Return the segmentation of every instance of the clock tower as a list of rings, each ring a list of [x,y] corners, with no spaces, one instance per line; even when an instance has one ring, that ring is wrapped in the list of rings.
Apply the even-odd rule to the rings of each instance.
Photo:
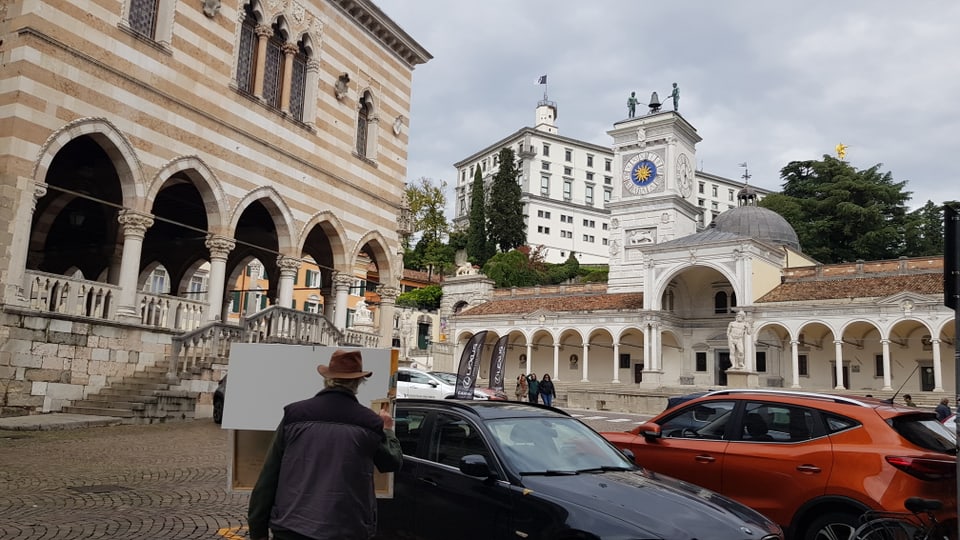
[[[608,292],[637,292],[643,289],[644,275],[643,266],[644,250],[661,243],[695,233],[702,210],[695,203],[694,195],[695,173],[695,145],[701,140],[694,127],[675,111],[654,113],[617,122],[608,133],[613,139],[614,168],[619,174],[609,205],[610,213],[610,269],[608,283]]]

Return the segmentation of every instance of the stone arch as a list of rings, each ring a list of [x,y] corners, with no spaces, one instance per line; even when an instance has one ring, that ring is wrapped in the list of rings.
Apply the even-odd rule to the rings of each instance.
[[[280,253],[289,253],[298,242],[295,236],[294,218],[289,207],[273,187],[264,186],[250,192],[234,206],[229,226],[229,233],[234,234],[244,210],[252,203],[258,201],[262,203],[272,217],[277,234],[278,245]]]
[[[298,246],[295,253],[304,253],[307,249],[307,241],[311,231],[318,228],[323,232],[333,248],[333,256],[336,268],[347,268],[348,255],[346,246],[347,242],[347,235],[344,225],[338,216],[333,211],[322,211],[313,215],[300,230]]]
[[[191,182],[200,194],[206,211],[209,230],[214,233],[222,231],[229,210],[226,206],[227,197],[216,174],[208,167],[202,159],[195,155],[189,155],[172,159],[162,166],[148,186],[145,195],[145,208],[150,208],[158,194],[169,178],[179,173],[183,173]]]
[[[648,300],[650,305],[646,305],[644,309],[656,310],[662,310],[662,301],[665,293],[681,275],[697,268],[706,268],[717,272],[730,284],[739,303],[743,299],[744,295],[733,272],[722,264],[706,260],[698,260],[695,264],[681,263],[672,266],[668,269],[652,283],[648,283],[647,286],[653,285],[654,289],[644,296],[645,305]],[[675,290],[675,295],[680,292]]]
[[[75,139],[82,136],[87,136],[94,140],[104,151],[112,163],[120,181],[124,208],[144,211],[144,193],[145,185],[142,167],[135,150],[127,138],[111,121],[101,117],[87,117],[72,121],[50,135],[40,148],[33,172],[34,183],[45,184],[49,168],[58,152]]]
[[[381,282],[381,285],[396,286],[398,282],[397,280],[402,271],[397,272],[396,264],[391,255],[389,249],[389,245],[381,233],[377,231],[370,231],[358,240],[353,249],[349,257],[350,264],[357,260],[362,250],[369,250],[369,254],[373,257],[376,262]]]

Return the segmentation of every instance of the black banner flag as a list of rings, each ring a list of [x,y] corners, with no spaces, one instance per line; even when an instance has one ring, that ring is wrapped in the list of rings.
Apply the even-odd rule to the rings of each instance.
[[[489,387],[495,390],[504,391],[504,371],[509,334],[499,338],[494,347],[491,357],[489,373]]]
[[[462,353],[458,369],[455,394],[455,398],[460,399],[473,399],[476,380],[479,372],[479,364],[481,360],[481,355],[487,332],[488,331],[481,331],[474,335],[467,344]]]

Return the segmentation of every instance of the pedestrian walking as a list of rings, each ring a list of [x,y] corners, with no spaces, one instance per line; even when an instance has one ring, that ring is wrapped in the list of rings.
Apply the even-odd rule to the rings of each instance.
[[[318,365],[317,370],[324,379],[324,388],[312,398],[287,405],[257,482],[251,493],[248,511],[249,535],[252,540],[267,540],[269,528],[275,540],[369,540],[377,532],[376,517],[377,504],[373,481],[374,467],[383,472],[398,471],[402,463],[402,450],[394,432],[394,420],[388,411],[377,413],[358,402],[356,395],[361,382],[372,375],[372,371],[363,371],[361,351],[336,350],[327,365]]]
[[[531,373],[526,377],[528,389],[528,401],[532,403],[539,403],[539,383],[537,377],[535,373]]]
[[[526,377],[521,373],[517,378],[515,393],[516,401],[522,401],[528,399],[528,389]]]
[[[555,397],[555,388],[551,376],[546,372],[542,377],[539,386],[539,393],[542,397],[544,405],[552,406],[552,402]]]

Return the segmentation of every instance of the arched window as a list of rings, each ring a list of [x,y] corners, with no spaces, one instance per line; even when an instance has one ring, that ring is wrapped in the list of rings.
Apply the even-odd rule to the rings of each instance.
[[[720,291],[715,294],[715,314],[723,314],[728,313],[727,299],[727,295],[725,291]]]
[[[730,297],[730,308],[733,308],[737,306],[737,301],[736,297],[735,292],[731,292]]]
[[[290,113],[293,118],[299,121],[304,121],[304,108],[306,89],[308,55],[304,41],[301,40],[298,44],[298,49],[293,58],[290,94]]]
[[[371,106],[372,100],[369,92],[365,92],[359,106],[357,124],[357,129],[356,150],[357,154],[363,157],[367,157],[368,137],[368,127],[371,110]]]
[[[237,82],[238,88],[241,92],[252,95],[254,91],[257,42],[256,29],[258,21],[249,2],[245,7],[245,17],[241,26],[237,74]]]
[[[281,89],[283,82],[283,53],[282,48],[285,41],[278,21],[273,27],[274,32],[267,42],[263,88],[263,97],[267,105],[276,108],[280,108],[281,104]]]

